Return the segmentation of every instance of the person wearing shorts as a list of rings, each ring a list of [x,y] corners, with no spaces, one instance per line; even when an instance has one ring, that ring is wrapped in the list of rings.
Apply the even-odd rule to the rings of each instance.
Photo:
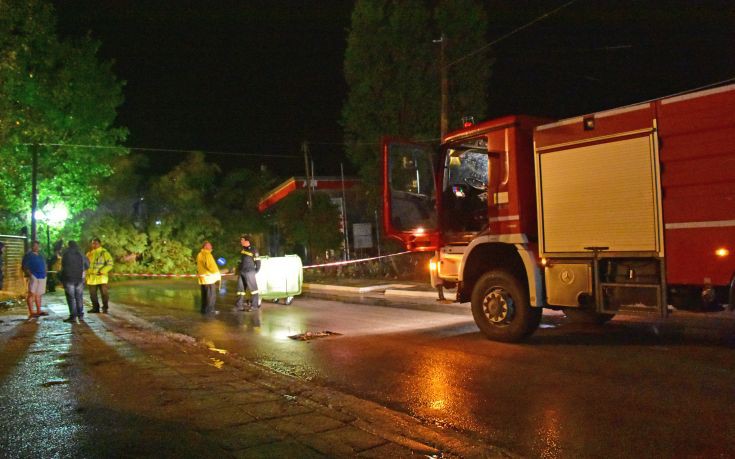
[[[22,260],[22,268],[28,279],[28,294],[26,299],[30,318],[47,315],[48,313],[41,310],[42,296],[46,290],[46,262],[44,256],[39,253],[39,242],[33,240],[31,250],[25,254]],[[35,304],[35,313],[32,309]]]

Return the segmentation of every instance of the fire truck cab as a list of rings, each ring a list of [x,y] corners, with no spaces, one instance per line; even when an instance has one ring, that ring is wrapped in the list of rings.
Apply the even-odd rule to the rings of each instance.
[[[728,303],[732,306],[735,269],[735,193],[735,84],[686,94],[554,122],[525,116],[511,116],[489,121],[446,135],[436,153],[430,146],[386,139],[383,147],[384,185],[384,225],[387,235],[399,239],[411,251],[435,251],[431,269],[432,286],[457,286],[457,302],[470,302],[476,324],[488,338],[515,342],[531,334],[539,325],[542,308],[564,309],[568,316],[602,323],[619,313],[650,313],[667,316],[670,304],[680,307],[693,302],[706,307]]]

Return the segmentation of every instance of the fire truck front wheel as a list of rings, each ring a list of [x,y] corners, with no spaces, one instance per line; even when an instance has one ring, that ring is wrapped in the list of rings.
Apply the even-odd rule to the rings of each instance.
[[[486,337],[492,340],[507,342],[517,342],[527,337],[537,329],[541,320],[542,308],[535,308],[530,306],[527,293],[516,277],[504,271],[491,271],[484,274],[476,283],[473,290],[471,300],[471,308],[475,322]]]

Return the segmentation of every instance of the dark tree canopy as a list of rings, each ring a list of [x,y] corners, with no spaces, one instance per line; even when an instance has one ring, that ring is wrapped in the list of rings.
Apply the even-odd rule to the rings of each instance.
[[[359,170],[367,193],[372,196],[372,206],[376,205],[380,179],[379,172],[380,138],[385,135],[435,141],[439,138],[440,92],[439,45],[434,41],[443,36],[446,41],[446,62],[450,63],[483,46],[486,39],[487,19],[481,4],[475,0],[440,1],[433,10],[423,0],[357,0],[348,37],[344,69],[349,92],[343,111],[343,121],[349,157]],[[490,61],[485,53],[478,54],[449,66],[450,129],[458,127],[462,116],[470,114],[480,118],[484,116],[486,108],[486,87],[490,72]]]

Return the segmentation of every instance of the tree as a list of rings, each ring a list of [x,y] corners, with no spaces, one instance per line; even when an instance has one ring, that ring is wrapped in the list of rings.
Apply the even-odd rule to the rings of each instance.
[[[268,233],[269,223],[266,217],[258,211],[258,203],[260,198],[273,188],[277,181],[275,177],[266,169],[261,168],[260,170],[238,169],[229,172],[219,183],[212,203],[214,213],[219,217],[222,229],[219,235],[211,239],[218,253],[232,262],[238,259],[241,248],[239,238],[240,234],[249,234],[254,235]],[[266,251],[264,247],[258,247],[261,255],[265,255]]]
[[[485,117],[487,110],[487,87],[491,74],[493,60],[486,52],[472,53],[485,46],[488,20],[483,5],[475,0],[441,0],[435,11],[436,23],[446,42],[446,54],[445,58],[449,77],[449,130],[461,128],[461,119],[465,116],[473,116],[479,121]]]
[[[302,190],[291,194],[278,203],[275,213],[275,220],[284,236],[285,242],[293,250],[300,246],[306,248],[308,257],[313,257],[326,251],[340,249],[342,242],[342,234],[339,230],[340,214],[338,209],[325,194],[316,192],[312,196],[312,208],[307,207],[306,193]]]
[[[447,40],[447,62],[451,62],[484,44],[487,20],[480,4],[475,0],[441,1],[433,12],[421,0],[358,0],[354,8],[345,57],[344,71],[349,88],[348,98],[343,109],[343,119],[348,155],[359,171],[372,208],[377,207],[380,187],[380,138],[385,135],[426,140],[438,138],[440,94],[438,47],[433,41],[444,35]],[[486,55],[479,54],[450,68],[450,118],[455,128],[463,115],[472,114],[481,118],[485,113],[486,96],[485,91],[490,65]]]
[[[206,163],[202,153],[191,153],[188,158],[166,174],[153,180],[150,186],[147,200],[149,213],[147,227],[150,242],[149,253],[151,257],[148,262],[160,268],[173,269],[177,272],[186,270],[191,262],[191,251],[199,247],[203,240],[219,235],[221,228],[220,220],[213,214],[212,197],[214,193],[214,183],[220,168],[216,164]],[[173,259],[177,261],[161,260],[161,256]]]
[[[60,41],[55,34],[55,19],[52,7],[44,0],[0,0],[0,130],[0,231],[14,232],[29,222],[31,203],[31,164],[32,148],[39,148],[39,203],[64,204],[73,217],[97,205],[99,183],[112,173],[112,159],[128,153],[120,144],[126,138],[127,130],[114,126],[117,108],[122,102],[122,83],[114,77],[110,62],[100,62],[96,56],[100,44],[86,37],[69,43]],[[81,227],[81,219],[69,218],[64,234],[77,235]]]
[[[83,214],[82,241],[86,242],[96,237],[100,238],[115,260],[115,272],[147,272],[143,265],[144,257],[148,250],[149,237],[146,231],[145,210],[145,180],[137,171],[147,166],[146,158],[135,154],[117,158],[113,165],[114,173],[99,186],[100,200],[95,210],[88,210]]]
[[[194,256],[205,239],[213,242],[218,255],[235,261],[239,252],[239,235],[243,233],[262,234],[268,227],[264,217],[257,210],[258,199],[273,185],[274,178],[265,170],[234,169],[224,176],[218,165],[205,161],[205,154],[194,152],[168,172],[159,176],[145,177],[138,172],[145,169],[147,162],[144,157],[134,155],[118,158],[113,165],[115,173],[100,186],[100,202],[96,210],[85,213],[84,240],[99,236],[116,260],[115,272],[189,273],[194,270]]]

